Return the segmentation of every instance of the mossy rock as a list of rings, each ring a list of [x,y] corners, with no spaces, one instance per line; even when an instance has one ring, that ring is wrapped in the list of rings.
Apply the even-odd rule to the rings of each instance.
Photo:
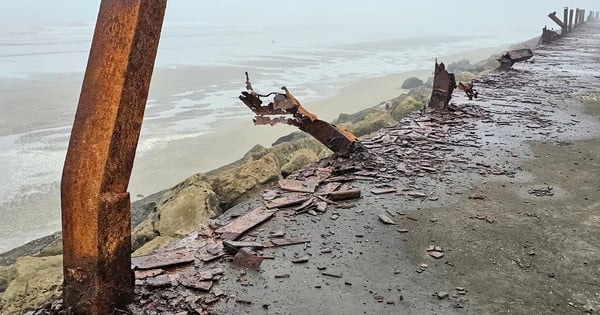
[[[157,204],[157,212],[158,216],[155,227],[160,236],[183,236],[205,225],[209,219],[216,216],[220,213],[217,196],[203,174],[197,174],[180,183],[163,195],[162,199]]]
[[[313,137],[310,137],[291,142],[287,142],[275,145],[269,150],[274,154],[278,164],[282,166],[287,164],[294,159],[295,153],[301,150],[309,150],[315,153],[316,156],[320,158],[330,155],[331,151],[324,145],[314,138]]]
[[[392,103],[391,116],[395,121],[399,121],[407,115],[418,109],[422,108],[423,104],[422,102],[417,100],[414,96],[406,96]]]
[[[259,159],[254,161],[249,161],[237,167],[218,174],[212,182],[212,186],[219,199],[221,208],[226,210],[240,201],[250,192],[255,190],[268,183],[276,180],[281,177],[280,168],[274,153],[270,152]]]
[[[365,118],[365,119],[352,124],[347,125],[346,128],[347,128],[358,137],[366,136],[375,132],[383,128],[395,125],[396,121],[392,118],[389,111],[383,110],[379,110],[369,113]]]
[[[150,254],[154,251],[160,249],[164,248],[171,244],[181,239],[176,237],[164,236],[157,236],[150,241],[145,243],[145,244],[134,252],[132,254],[133,257],[142,256]]]
[[[297,131],[289,134],[285,136],[279,138],[271,145],[274,146],[280,144],[292,142],[304,139],[308,137],[308,134],[305,133],[301,131]]]
[[[471,72],[465,71],[463,72],[459,72],[455,74],[455,78],[458,85],[458,82],[472,82],[470,81],[478,77],[480,75]]]
[[[46,302],[59,298],[61,294],[61,287],[63,279],[62,274],[62,255],[57,256],[39,257],[26,256],[18,258],[11,272],[14,277],[9,283],[0,301],[0,308],[3,314],[22,314],[27,311],[35,310]]]
[[[402,89],[411,89],[416,88],[422,86],[424,82],[420,79],[416,77],[410,77],[403,82],[401,86]]]
[[[307,149],[301,149],[296,151],[290,156],[289,160],[286,164],[281,167],[281,173],[286,176],[294,172],[311,163],[313,163],[319,160],[319,156],[313,150]]]
[[[146,243],[158,236],[169,237],[181,237],[205,225],[208,219],[216,216],[221,213],[217,196],[208,182],[208,178],[200,173],[188,178],[164,193],[161,199],[156,203],[156,207],[150,215],[137,226],[134,229],[132,233],[132,250],[136,251]]]

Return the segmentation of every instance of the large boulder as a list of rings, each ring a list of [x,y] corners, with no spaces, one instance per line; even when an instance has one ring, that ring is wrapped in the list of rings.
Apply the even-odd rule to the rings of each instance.
[[[18,258],[15,264],[10,267],[12,281],[9,282],[0,300],[0,310],[2,310],[2,314],[23,314],[25,311],[34,310],[49,301],[59,298],[61,294],[61,287],[63,279],[62,274],[62,255],[57,256],[39,257],[26,256]]]
[[[159,216],[155,226],[160,236],[184,236],[193,231],[205,225],[209,219],[220,214],[217,196],[203,174],[197,174],[190,177],[177,185],[169,191],[165,193],[157,205],[157,211]]]
[[[368,113],[363,119],[354,123],[345,126],[355,135],[359,137],[365,136],[378,131],[383,128],[395,125],[397,123],[392,118],[389,111],[384,109],[377,108]]]
[[[154,211],[133,230],[132,237],[132,249],[137,250],[142,246],[153,239],[158,236],[169,237],[182,237],[206,224],[209,219],[220,214],[220,210],[218,206],[218,199],[216,194],[209,183],[207,177],[202,174],[197,174],[188,178],[164,193],[162,197],[156,204]]]
[[[313,137],[309,137],[303,139],[291,142],[286,142],[275,145],[269,149],[275,156],[275,157],[279,166],[284,166],[288,163],[296,158],[296,152],[303,150],[308,150],[313,152],[319,158],[325,157],[331,154],[331,152],[328,148]]]
[[[407,115],[416,110],[422,108],[423,103],[419,101],[413,96],[404,95],[398,98],[397,98],[392,102],[391,111],[391,116],[395,121],[399,121]]]
[[[150,254],[157,250],[161,249],[170,245],[181,239],[179,238],[167,236],[157,236],[144,244],[139,248],[132,253],[132,257],[142,256]]]
[[[227,209],[239,202],[250,192],[258,189],[264,185],[273,181],[277,180],[281,177],[279,165],[274,153],[270,152],[257,160],[250,160],[232,169],[225,170],[216,176],[212,182],[212,187],[218,196],[222,209]]]
[[[453,73],[464,71],[470,71],[474,68],[473,67],[468,59],[463,59],[456,62],[452,63],[447,66],[447,71]]]
[[[319,160],[319,156],[313,150],[307,149],[299,149],[291,154],[288,162],[281,167],[281,173],[286,176],[294,172],[311,163],[313,163]]]
[[[406,79],[401,86],[402,89],[411,89],[416,88],[422,86],[424,82],[420,79],[415,77],[411,77],[407,79]]]

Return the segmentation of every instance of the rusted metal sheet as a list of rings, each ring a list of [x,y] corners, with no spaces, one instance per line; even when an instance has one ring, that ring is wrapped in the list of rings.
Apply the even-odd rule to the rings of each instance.
[[[320,120],[313,114],[305,109],[286,87],[282,87],[284,93],[274,92],[262,95],[255,92],[249,80],[248,73],[246,73],[246,91],[241,92],[240,100],[247,106],[257,115],[254,119],[255,125],[274,125],[280,123],[296,126],[301,130],[311,135],[330,149],[337,154],[344,155],[349,153],[354,149],[358,142],[358,138],[346,129]],[[273,96],[273,101],[264,106],[261,98]],[[271,119],[270,115],[281,115]]]
[[[265,206],[269,209],[271,209],[290,206],[293,205],[299,204],[306,201],[310,198],[308,195],[304,194],[289,194],[285,196],[271,200],[268,200],[264,202]]]
[[[514,50],[506,52],[499,58],[497,59],[501,64],[500,68],[505,69],[509,69],[514,63],[527,60],[533,57],[533,52],[529,49],[517,49],[519,50]]]
[[[224,240],[228,240],[232,241],[236,239],[246,231],[270,218],[276,211],[263,207],[259,207],[246,214],[230,222],[226,225],[220,228],[215,231],[217,233],[222,234],[221,238]]]
[[[64,255],[64,306],[75,314],[111,314],[116,307],[122,307],[131,300],[133,289],[133,274],[130,269],[130,200],[127,190],[158,46],[166,4],[166,0],[102,0],[100,7],[90,53],[63,171],[61,189],[62,226]]]
[[[294,192],[307,193],[311,193],[315,191],[317,184],[317,183],[288,179],[281,179],[278,183],[281,189],[284,190]]]
[[[151,269],[170,266],[180,264],[192,262],[194,261],[194,256],[189,250],[185,249],[180,249],[180,250],[164,252],[159,253],[150,255],[135,257],[131,258],[131,264],[137,269]]]
[[[234,255],[233,259],[233,263],[239,266],[253,269],[259,271],[261,265],[264,258],[256,255],[243,248],[242,248]]]

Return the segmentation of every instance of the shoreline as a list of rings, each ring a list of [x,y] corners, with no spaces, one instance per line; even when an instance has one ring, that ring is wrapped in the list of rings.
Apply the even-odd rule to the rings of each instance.
[[[290,126],[254,126],[252,122],[252,113],[248,110],[248,118],[232,118],[211,124],[211,132],[198,136],[172,141],[162,148],[142,153],[138,152],[132,173],[129,188],[132,202],[143,200],[147,196],[169,189],[194,174],[201,172],[205,173],[238,160],[255,145],[270,147],[275,140],[297,130]],[[352,113],[381,104],[406,92],[400,87],[406,78],[417,77],[425,81],[433,71],[425,69],[402,72],[380,77],[360,79],[343,86],[336,95],[319,100],[303,102],[304,106],[323,120],[331,121],[343,113]],[[466,58],[474,63],[489,58],[491,54],[502,52],[499,47],[490,47],[439,58],[439,60],[448,64]],[[58,207],[52,220],[60,220],[59,198],[53,198]],[[29,243],[10,248],[2,253],[8,253]],[[54,229],[47,234],[55,233]],[[244,88],[240,84],[240,91]],[[240,102],[240,108],[244,108]]]

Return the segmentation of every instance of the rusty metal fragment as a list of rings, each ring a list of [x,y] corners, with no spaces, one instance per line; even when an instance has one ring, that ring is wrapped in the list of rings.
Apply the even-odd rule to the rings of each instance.
[[[458,87],[461,90],[463,90],[469,99],[470,100],[471,100],[478,97],[478,92],[474,89],[474,85],[472,80],[471,82],[463,83],[464,82],[459,82]]]
[[[226,225],[220,228],[215,231],[217,233],[222,234],[221,238],[224,240],[228,240],[232,241],[236,239],[246,231],[270,218],[276,211],[263,207],[259,207],[242,216],[237,218]]]
[[[519,50],[514,50],[506,52],[499,58],[497,59],[500,63],[500,69],[507,69],[511,68],[514,63],[527,60],[533,57],[533,52],[529,49],[517,49]]]
[[[289,245],[302,244],[309,243],[310,239],[306,237],[295,237],[297,238],[292,238],[270,239],[269,241],[265,242],[264,247],[286,246]]]
[[[435,64],[434,79],[433,88],[431,97],[426,109],[430,112],[435,112],[446,111],[454,89],[457,88],[454,74],[446,71],[444,63],[437,63],[437,60]]]
[[[246,91],[241,92],[240,100],[256,114],[254,121],[255,125],[274,125],[280,123],[296,126],[301,130],[311,135],[334,152],[341,155],[345,155],[349,153],[354,149],[358,142],[358,138],[345,128],[339,127],[316,118],[316,116],[305,109],[286,87],[282,87],[284,93],[274,92],[262,95],[255,92],[249,80],[248,74],[246,71]],[[264,106],[261,98],[273,96],[273,101]],[[281,116],[275,118],[265,117],[279,114]]]
[[[235,254],[242,248],[262,248],[264,247],[262,243],[257,242],[241,241],[223,241],[223,246],[225,251],[230,254]]]
[[[210,290],[213,285],[213,281],[209,280],[201,280],[195,279],[192,277],[181,277],[179,280],[180,284],[186,287],[199,290],[202,291],[210,291]]]
[[[328,198],[333,201],[361,198],[361,190],[359,189],[348,189],[350,190],[345,190],[335,191],[328,194]]]
[[[131,238],[130,233],[130,199],[127,190],[141,126],[166,6],[166,0],[102,0],[100,7],[86,71],[82,87],[62,176],[61,190],[62,227],[64,255],[64,278],[63,295],[65,308],[74,314],[112,314],[114,309],[123,307],[132,299],[134,279],[130,267]]]
[[[547,16],[551,19],[558,25],[563,29],[566,27],[566,24],[562,21],[556,16],[556,11],[555,11],[551,13]]]
[[[259,271],[261,265],[264,258],[253,254],[246,249],[242,248],[234,255],[233,259],[233,263],[239,266],[253,269]]]

